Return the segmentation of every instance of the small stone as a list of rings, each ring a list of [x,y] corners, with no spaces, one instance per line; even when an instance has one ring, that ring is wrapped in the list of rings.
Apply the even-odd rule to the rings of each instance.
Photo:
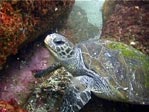
[[[130,45],[136,45],[136,43],[132,41],[131,43],[130,41]]]
[[[17,60],[20,60],[19,56],[18,58],[17,56]]]
[[[56,7],[55,10],[56,11],[59,9]]]
[[[139,9],[139,6],[135,6],[135,9]]]

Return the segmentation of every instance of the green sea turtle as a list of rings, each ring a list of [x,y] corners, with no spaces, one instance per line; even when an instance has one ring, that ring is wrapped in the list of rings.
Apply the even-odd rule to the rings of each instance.
[[[47,35],[44,41],[46,46],[55,57],[69,72],[73,74],[74,78],[73,77],[72,82],[66,91],[66,93],[63,99],[63,103],[61,107],[61,112],[78,112],[91,98],[92,93],[97,96],[105,99],[126,102],[144,104],[149,104],[149,57],[135,49],[122,43],[99,39],[92,39],[79,43],[81,44],[74,45],[66,38],[59,34],[54,33]]]

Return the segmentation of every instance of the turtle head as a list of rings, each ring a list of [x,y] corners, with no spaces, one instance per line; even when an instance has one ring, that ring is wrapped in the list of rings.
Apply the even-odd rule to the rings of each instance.
[[[46,46],[50,51],[56,58],[56,59],[61,60],[65,60],[73,57],[74,55],[74,46],[68,39],[61,35],[56,33],[51,34],[47,35],[47,36],[44,41],[44,42]]]

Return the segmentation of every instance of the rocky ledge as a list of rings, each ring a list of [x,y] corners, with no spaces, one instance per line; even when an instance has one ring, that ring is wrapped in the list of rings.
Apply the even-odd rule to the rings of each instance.
[[[69,1],[67,0],[63,0],[59,1],[55,0],[45,0],[41,1],[29,0],[24,0],[23,2],[18,0],[13,0],[11,1],[7,0],[1,1],[0,2],[0,51],[0,68],[2,68],[2,66],[6,61],[7,57],[12,54],[16,54],[19,48],[23,46],[26,43],[33,40],[46,32],[51,30],[57,25],[62,24],[63,21],[62,18],[64,19],[67,15],[73,5],[74,1],[74,0]]]
[[[149,40],[148,36],[149,32],[148,27],[149,25],[147,21],[149,21],[148,15],[149,17],[148,6],[148,1],[133,0],[129,1],[125,0],[120,0],[112,1],[106,0],[106,1],[103,8],[104,24],[102,35],[102,38],[110,39],[118,41],[123,42],[128,45],[130,45],[138,49],[144,53],[149,55]]]

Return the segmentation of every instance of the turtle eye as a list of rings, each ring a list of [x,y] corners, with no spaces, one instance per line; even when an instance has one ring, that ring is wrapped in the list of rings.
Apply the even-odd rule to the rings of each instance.
[[[61,45],[65,43],[61,38],[56,38],[52,41],[57,45]]]

